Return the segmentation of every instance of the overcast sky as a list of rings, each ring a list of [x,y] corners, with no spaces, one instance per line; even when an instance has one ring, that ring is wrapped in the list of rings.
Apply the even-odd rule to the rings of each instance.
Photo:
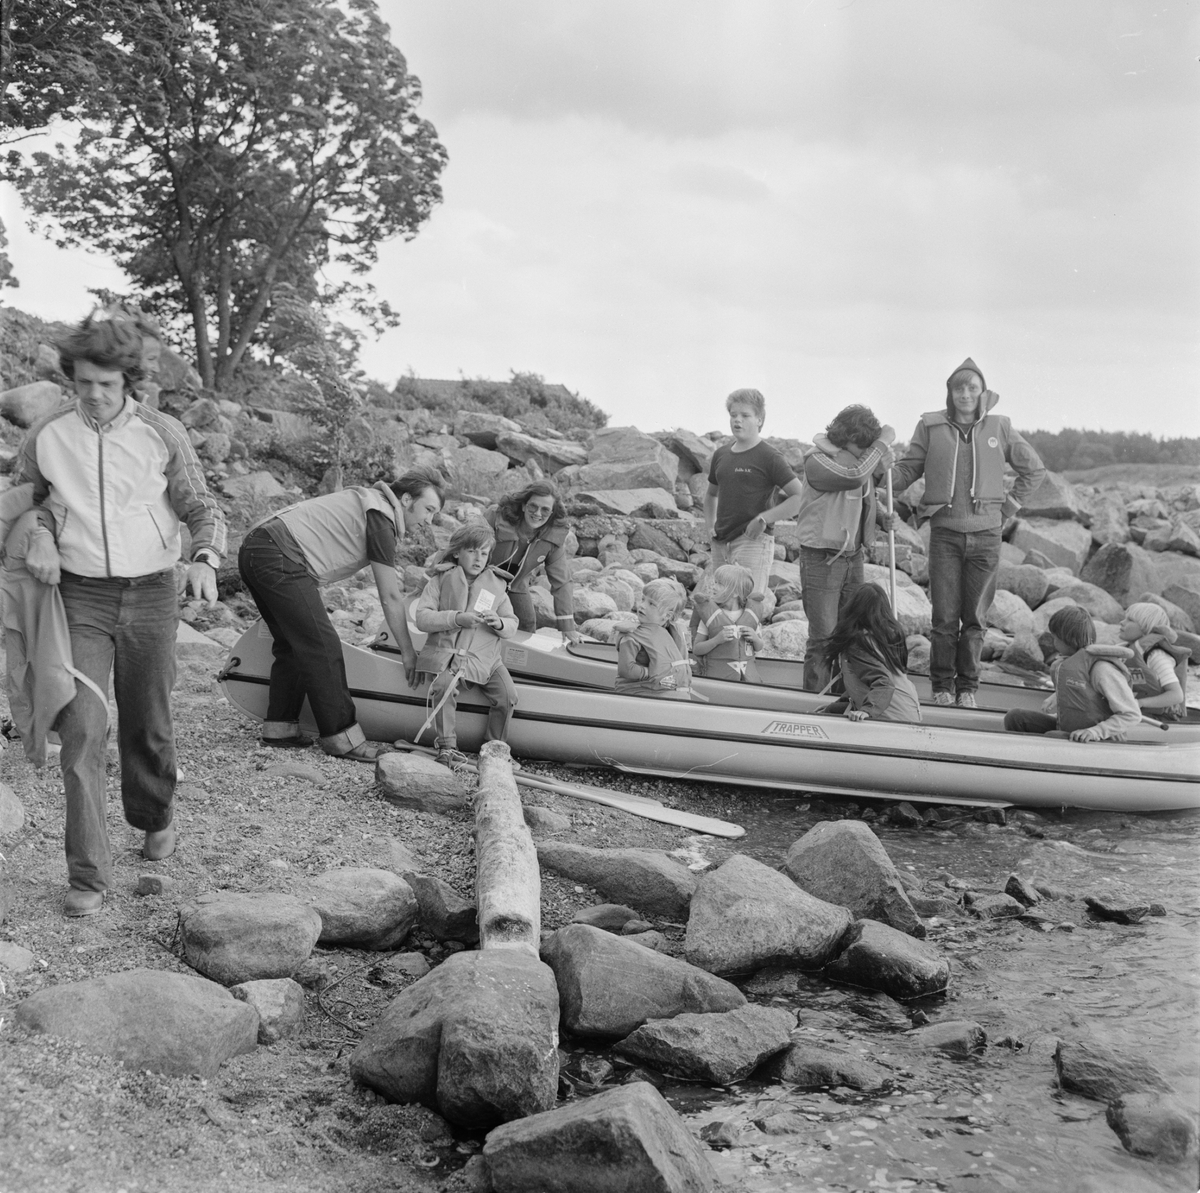
[[[865,401],[906,438],[921,411],[941,405],[946,374],[971,354],[1019,428],[1078,426],[1200,435],[1200,290],[1197,63],[1200,4],[1068,0],[381,0],[381,11],[424,89],[423,110],[449,151],[442,205],[412,243],[385,246],[373,281],[403,315],[403,325],[364,350],[367,371],[389,384],[411,367],[419,376],[505,378],[512,369],[534,371],[597,402],[615,425],[721,427],[724,395],[737,386],[760,387],[768,401],[767,432],[810,439],[843,404]],[[83,313],[86,285],[114,284],[103,263],[59,258],[22,231],[10,198],[5,214],[21,288],[6,300],[60,318]]]

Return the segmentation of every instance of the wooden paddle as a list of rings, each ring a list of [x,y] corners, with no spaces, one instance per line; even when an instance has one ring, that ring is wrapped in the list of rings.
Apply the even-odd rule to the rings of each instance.
[[[651,820],[684,828],[694,832],[732,839],[742,837],[746,832],[742,826],[718,819],[696,815],[667,807],[656,800],[582,784],[569,784],[543,776],[517,771],[513,776],[518,785],[531,789],[546,791],[609,807]],[[434,756],[437,752],[430,748],[399,740],[393,743],[397,749]],[[477,772],[476,764],[468,763],[466,768]]]
[[[890,465],[886,471],[887,511],[889,515],[888,538],[889,578],[889,593],[893,616],[897,616],[896,569],[893,490],[892,479],[892,470]]]

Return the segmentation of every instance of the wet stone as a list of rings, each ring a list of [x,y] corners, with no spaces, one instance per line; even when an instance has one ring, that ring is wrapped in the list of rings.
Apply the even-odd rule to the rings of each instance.
[[[651,1085],[641,1081],[606,1090],[592,1097],[574,1101],[550,1111],[503,1124],[488,1135],[483,1152],[496,1193],[620,1193],[655,1190],[664,1193],[708,1193],[718,1182],[704,1151],[675,1112]]]
[[[863,1091],[874,1091],[883,1087],[888,1079],[883,1070],[843,1048],[800,1041],[791,1044],[784,1052],[773,1058],[763,1068],[761,1076],[807,1089],[831,1086],[845,1086]]]
[[[970,913],[982,919],[998,919],[1018,917],[1025,913],[1025,905],[1008,894],[989,894],[981,895],[968,891],[964,897],[965,905]]]
[[[1098,1045],[1060,1040],[1054,1054],[1054,1062],[1062,1088],[1100,1101],[1111,1101],[1124,1094],[1139,1091],[1171,1092],[1170,1087],[1156,1068],[1140,1057],[1126,1056]]]
[[[1099,920],[1128,925],[1138,924],[1151,913],[1151,905],[1147,903],[1126,904],[1107,901],[1091,896],[1086,896],[1084,901],[1092,917]]]
[[[802,1114],[792,1111],[782,1111],[754,1121],[754,1125],[766,1134],[776,1136],[802,1133],[809,1130],[812,1125]]]
[[[833,981],[881,991],[900,1001],[944,992],[950,985],[950,963],[930,946],[894,929],[871,920],[861,920],[851,928],[848,945],[837,959],[825,967],[825,976]]]
[[[1116,1097],[1107,1107],[1106,1120],[1126,1149],[1133,1154],[1156,1159],[1168,1163],[1180,1163],[1197,1154],[1198,1146],[1197,1123],[1194,1110],[1189,1110],[1180,1100],[1157,1093],[1135,1092]]]
[[[976,1022],[965,1020],[952,1020],[935,1023],[918,1029],[912,1033],[912,1039],[921,1048],[940,1051],[956,1056],[965,1057],[983,1051],[987,1042],[987,1032]]]
[[[917,828],[922,826],[924,822],[914,806],[906,801],[891,806],[884,817],[889,823],[902,827]]]
[[[673,1018],[648,1021],[614,1047],[618,1055],[649,1064],[660,1071],[685,1080],[705,1081],[717,1085],[728,1085],[749,1075],[764,1061],[786,1047],[796,1021],[794,1012],[780,1008],[749,1004],[721,1014],[683,1014]]]
[[[1011,874],[1007,879],[1004,890],[1005,894],[1015,899],[1027,907],[1031,907],[1041,902],[1043,897],[1031,884],[1016,874]]]

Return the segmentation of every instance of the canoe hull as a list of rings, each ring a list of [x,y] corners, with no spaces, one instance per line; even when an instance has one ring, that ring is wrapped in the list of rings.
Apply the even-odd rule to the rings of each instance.
[[[719,782],[768,786],[782,789],[969,803],[994,803],[1132,811],[1178,810],[1200,806],[1200,742],[1079,745],[1063,740],[999,734],[983,729],[852,721],[795,709],[739,707],[631,697],[607,691],[517,680],[518,702],[508,738],[514,754],[562,763],[607,766]],[[395,654],[344,646],[348,680],[360,721],[369,739],[412,741],[427,716],[427,683],[410,689]],[[235,646],[220,681],[230,702],[256,720],[265,718],[272,641],[266,626],[258,622]],[[460,700],[457,725],[460,749],[477,750],[483,739],[488,706],[468,689]]]

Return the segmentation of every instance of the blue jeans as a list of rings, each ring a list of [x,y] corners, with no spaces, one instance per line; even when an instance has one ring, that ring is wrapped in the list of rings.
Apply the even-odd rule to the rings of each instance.
[[[975,692],[979,685],[979,665],[987,611],[994,600],[1001,548],[1001,529],[963,533],[936,526],[931,529],[929,556],[930,594],[932,606],[932,625],[930,667],[931,686],[934,692]]]
[[[864,582],[864,552],[861,547],[852,553],[839,555],[837,551],[801,546],[800,562],[803,606],[809,625],[803,672],[804,691],[821,692],[830,680],[831,668],[822,655],[835,627],[841,611],[853,590]]]
[[[247,536],[239,550],[238,569],[272,635],[273,655],[266,722],[297,723],[306,694],[321,738],[340,734],[356,724],[356,712],[349,692],[341,641],[328,618],[318,585],[303,566],[286,557],[268,533],[260,529]]]
[[[178,618],[177,586],[173,569],[133,579],[84,578],[64,572],[59,585],[69,627],[74,667],[106,692],[111,670],[118,712],[122,803],[127,821],[140,831],[159,831],[171,825],[176,777],[176,759],[170,699],[175,677],[175,643]],[[60,758],[66,802],[66,851],[69,885],[75,889],[105,891],[111,884],[112,860],[106,820],[107,705],[86,685],[78,684],[76,696],[63,710],[54,725],[62,741]]]

